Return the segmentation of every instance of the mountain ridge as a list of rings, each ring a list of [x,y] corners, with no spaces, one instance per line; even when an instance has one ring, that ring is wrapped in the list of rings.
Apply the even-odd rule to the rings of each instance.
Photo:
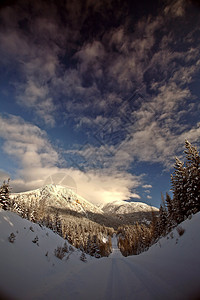
[[[96,213],[101,214],[103,214],[103,211],[99,208],[94,205],[90,202],[80,196],[71,189],[60,185],[50,184],[49,184],[37,189],[33,190],[19,193],[15,193],[11,194],[11,198],[14,199],[25,200],[25,202],[35,200],[37,196],[39,201],[40,200],[45,200],[46,204],[52,205],[53,204],[57,204],[55,205],[59,208],[68,208],[74,211],[87,215],[87,211]]]
[[[127,213],[139,211],[151,211],[152,209],[156,211],[158,211],[158,209],[145,203],[141,202],[130,202],[119,200],[114,200],[114,201],[101,205],[100,204],[100,208],[105,212],[110,213]]]
[[[20,204],[24,203],[30,206],[36,206],[39,210],[43,209],[48,213],[54,212],[58,209],[63,218],[70,216],[70,218],[82,218],[87,219],[102,225],[115,228],[124,224],[133,224],[136,222],[148,223],[151,219],[153,210],[156,213],[158,209],[141,202],[130,202],[115,200],[109,203],[102,204],[98,206],[88,201],[79,195],[72,189],[56,184],[49,184],[37,189],[24,192],[11,194],[11,199]]]

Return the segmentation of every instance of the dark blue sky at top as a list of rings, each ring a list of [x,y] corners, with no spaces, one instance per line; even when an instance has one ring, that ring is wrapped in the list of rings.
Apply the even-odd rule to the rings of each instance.
[[[199,148],[200,134],[199,101],[200,87],[200,7],[197,1],[176,0],[170,1],[114,1],[108,0],[90,1],[36,1],[20,0],[18,1],[2,1],[0,8],[0,180],[10,176],[12,180],[13,191],[22,191],[39,187],[50,174],[63,172],[73,177],[82,196],[95,203],[114,200],[127,200],[140,201],[159,206],[161,199],[161,193],[170,192],[170,175],[176,154],[183,160],[184,142],[186,138]]]

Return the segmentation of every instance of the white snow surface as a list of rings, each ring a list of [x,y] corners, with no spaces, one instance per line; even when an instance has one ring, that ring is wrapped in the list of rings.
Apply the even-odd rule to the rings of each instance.
[[[110,254],[110,258],[118,258],[122,257],[121,258],[123,257],[121,252],[119,248],[118,247],[116,234],[114,234],[112,240],[112,253]]]
[[[76,250],[70,256],[68,260],[64,259],[60,260],[54,256],[54,249],[64,244],[64,240],[60,237],[47,229],[23,219],[13,213],[0,210],[0,299],[33,299],[37,300],[44,299],[52,300],[67,299],[71,300],[110,299],[116,300],[127,299],[154,299],[199,299],[200,293],[200,213],[193,216],[191,220],[184,221],[181,225],[185,230],[184,234],[180,237],[176,229],[173,230],[173,239],[171,233],[166,237],[161,239],[157,244],[152,246],[148,251],[136,256],[131,256],[126,258],[122,256],[117,246],[117,237],[114,235],[112,240],[113,250],[111,255],[107,258],[98,259],[87,257],[87,262],[83,262],[79,259],[81,252]],[[16,235],[16,239],[13,244],[8,241],[8,237],[12,231]],[[37,234],[39,246],[31,242]],[[34,232],[29,229],[31,225]],[[48,252],[48,256],[44,255]]]

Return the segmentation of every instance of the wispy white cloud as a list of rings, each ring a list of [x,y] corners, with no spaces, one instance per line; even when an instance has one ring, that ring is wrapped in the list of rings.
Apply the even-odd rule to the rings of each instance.
[[[183,17],[185,15],[186,1],[184,0],[176,0],[172,1],[169,1],[169,5],[166,6],[164,10],[164,13],[169,16],[176,17]]]
[[[152,185],[148,184],[145,184],[141,186],[145,189],[153,188],[152,187]]]
[[[49,94],[49,89],[47,85],[41,85],[39,81],[33,80],[28,80],[25,84],[21,84],[18,88],[18,101],[21,105],[34,110],[37,114],[46,124],[50,126],[54,126],[55,124],[55,111],[57,110],[52,98]]]
[[[140,195],[136,194],[137,193],[132,193],[131,196],[131,198],[137,199],[141,199]]]
[[[23,168],[36,167],[51,166],[55,165],[58,160],[58,156],[56,152],[48,140],[46,132],[42,130],[38,127],[29,123],[25,122],[22,118],[16,116],[10,115],[6,117],[0,116],[0,136],[4,141],[3,145],[3,149],[5,153],[12,156],[19,161]]]
[[[1,57],[0,59],[2,64],[6,64],[7,70],[11,70],[16,69],[16,73],[21,75],[14,78],[12,75],[12,84],[15,86],[17,94],[17,101],[22,107],[26,107],[30,109],[34,112],[48,125],[53,126],[55,123],[55,118],[56,106],[53,100],[52,95],[51,87],[49,83],[56,75],[58,64],[58,55],[61,49],[57,44],[62,44],[62,40],[58,26],[55,20],[52,22],[46,18],[35,18],[32,22],[30,19],[30,15],[24,10],[19,7],[11,8],[11,7],[2,11],[1,14],[3,22],[0,32],[0,39],[1,47],[0,51]],[[25,22],[25,19],[29,27],[29,34],[27,34],[23,27],[19,26],[20,22]],[[10,20],[10,16],[12,16],[12,20]]]
[[[76,52],[75,56],[74,57],[79,59],[79,70],[81,74],[83,74],[88,71],[92,72],[94,77],[95,75],[97,78],[102,77],[103,74],[102,69],[102,65],[101,65],[104,59],[106,53],[104,47],[102,43],[98,41],[93,41],[93,43],[89,43],[84,46],[80,51]]]

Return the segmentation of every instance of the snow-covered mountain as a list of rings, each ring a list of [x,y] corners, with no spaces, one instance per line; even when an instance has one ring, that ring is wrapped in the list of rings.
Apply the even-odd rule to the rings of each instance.
[[[199,285],[200,271],[200,258],[199,254],[200,248],[200,212],[194,215],[179,225],[185,231],[181,236],[176,228],[165,237],[161,239],[147,251],[137,256],[122,257],[117,247],[116,237],[113,237],[113,253],[107,258],[96,259],[87,256],[87,262],[82,262],[80,258],[81,252],[76,250],[71,253],[67,253],[64,259],[60,260],[53,254],[57,246],[63,246],[65,241],[59,236],[48,229],[21,218],[15,214],[0,209],[0,299],[18,299],[23,300],[27,299],[38,300],[54,299],[59,300],[66,299],[70,300],[87,299],[113,299],[117,300],[126,299],[144,300],[153,299],[199,299],[200,291]],[[15,236],[14,243],[9,242],[9,237],[13,232]],[[37,235],[38,243],[33,242]]]
[[[121,201],[117,200],[119,201],[113,201],[109,203],[100,206],[100,207],[104,212],[114,214],[127,214],[139,212],[151,212],[152,210],[157,211],[158,211],[158,209],[154,207],[152,207],[144,203],[140,202],[133,202]]]
[[[117,218],[123,222],[131,224],[135,222],[136,221],[148,222],[148,220],[150,220],[152,216],[152,211],[156,213],[158,212],[158,209],[141,202],[136,202],[118,201],[114,201],[109,203],[99,206],[104,212],[106,214]]]
[[[11,198],[16,200],[19,202],[38,202],[38,204],[43,205],[47,207],[53,207],[71,210],[87,217],[88,212],[96,214],[103,214],[103,211],[99,208],[86,200],[73,191],[72,189],[58,185],[48,184],[41,188],[34,190],[26,192],[20,193],[15,193],[11,194]]]
[[[116,228],[120,225],[124,224],[132,224],[136,221],[147,221],[151,219],[151,212],[153,209],[156,213],[159,209],[146,205],[148,204],[137,202],[116,201],[100,206],[96,206],[77,194],[74,190],[60,185],[49,184],[41,188],[31,191],[20,193],[15,193],[11,194],[11,198],[19,203],[23,203],[23,202],[31,204],[31,203],[39,205],[39,207],[45,207],[45,209],[52,209],[59,208],[62,215],[67,215],[71,214],[77,217],[83,217],[103,225]]]

